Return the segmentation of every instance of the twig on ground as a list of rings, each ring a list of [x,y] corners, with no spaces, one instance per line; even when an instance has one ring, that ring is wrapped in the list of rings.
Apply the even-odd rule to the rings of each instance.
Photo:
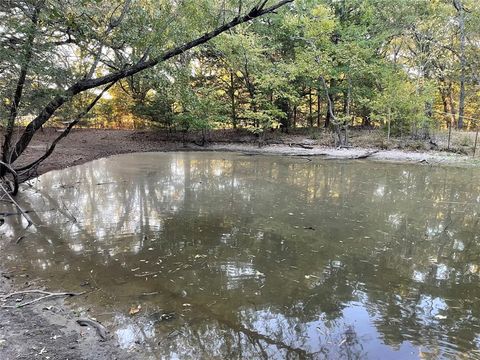
[[[26,290],[24,291],[20,291],[7,294],[1,297],[0,301],[4,302],[8,299],[14,296],[18,295],[35,294],[39,294],[44,295],[35,299],[14,305],[4,305],[0,306],[0,308],[21,308],[38,302],[56,297],[69,296],[79,296],[84,294],[87,292],[76,293],[68,292],[54,293],[46,291],[40,290]]]
[[[18,244],[25,238],[25,235],[23,235],[19,236],[16,240],[15,243]]]

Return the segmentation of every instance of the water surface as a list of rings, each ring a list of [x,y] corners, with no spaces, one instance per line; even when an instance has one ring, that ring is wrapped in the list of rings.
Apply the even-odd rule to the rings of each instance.
[[[369,162],[329,161],[317,159],[238,155],[223,153],[149,153],[118,156],[43,175],[19,197],[24,208],[38,210],[30,215],[36,226],[24,231],[19,217],[9,217],[0,232],[13,242],[5,247],[0,259],[12,271],[41,279],[49,289],[92,290],[88,295],[74,301],[79,310],[106,323],[126,350],[137,350],[143,358],[242,359],[263,358],[380,359],[480,358],[480,226],[480,170]]]

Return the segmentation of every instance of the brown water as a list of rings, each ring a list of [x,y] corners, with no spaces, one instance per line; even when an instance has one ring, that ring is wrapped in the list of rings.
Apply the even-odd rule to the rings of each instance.
[[[480,170],[364,162],[328,161],[270,156],[250,156],[219,153],[150,153],[118,156],[43,175],[20,197],[24,208],[38,210],[30,214],[35,224],[17,246],[14,240],[24,234],[18,217],[10,217],[0,231],[13,241],[0,256],[8,269],[42,279],[50,290],[94,290],[74,303],[85,313],[106,323],[125,349],[139,349],[144,358],[240,359],[267,358],[364,358],[375,359],[480,358],[480,218]],[[131,307],[142,306],[136,315],[128,315]]]

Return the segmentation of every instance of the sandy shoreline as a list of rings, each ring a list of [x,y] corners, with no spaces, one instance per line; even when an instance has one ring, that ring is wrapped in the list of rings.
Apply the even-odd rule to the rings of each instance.
[[[252,145],[230,144],[221,145],[219,144],[212,144],[207,149],[213,151],[228,151],[275,155],[303,156],[322,157],[333,159],[363,159],[367,158],[373,160],[406,163],[423,163],[427,162],[431,164],[442,165],[461,165],[472,166],[477,165],[472,157],[467,156],[441,152],[419,152],[396,150],[383,150],[372,148],[333,148],[314,146],[312,150],[299,147],[293,147],[282,145],[270,145],[259,148]]]

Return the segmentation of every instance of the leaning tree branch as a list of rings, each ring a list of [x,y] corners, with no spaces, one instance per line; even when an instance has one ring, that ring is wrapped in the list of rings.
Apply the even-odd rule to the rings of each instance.
[[[83,111],[78,114],[74,120],[70,122],[66,128],[52,143],[45,153],[41,157],[29,164],[14,170],[17,172],[27,171],[33,168],[38,166],[42,162],[48,158],[53,152],[56,146],[62,139],[68,135],[75,125],[77,125],[82,118],[87,115],[90,111],[103,96],[116,82],[112,82],[101,91],[95,98]]]
[[[231,21],[193,40],[171,49],[162,54],[147,61],[140,61],[133,65],[107,75],[93,79],[83,79],[74,84],[63,93],[57,96],[49,102],[36,118],[33,119],[26,127],[16,144],[10,162],[13,163],[23,152],[28,146],[36,131],[49,120],[56,110],[76,95],[87,90],[117,81],[155,66],[193,48],[203,44],[215,37],[241,24],[262,16],[266,14],[271,13],[283,6],[295,0],[282,0],[269,7],[265,7],[259,8],[256,6],[250,10],[247,14],[233,18]]]

